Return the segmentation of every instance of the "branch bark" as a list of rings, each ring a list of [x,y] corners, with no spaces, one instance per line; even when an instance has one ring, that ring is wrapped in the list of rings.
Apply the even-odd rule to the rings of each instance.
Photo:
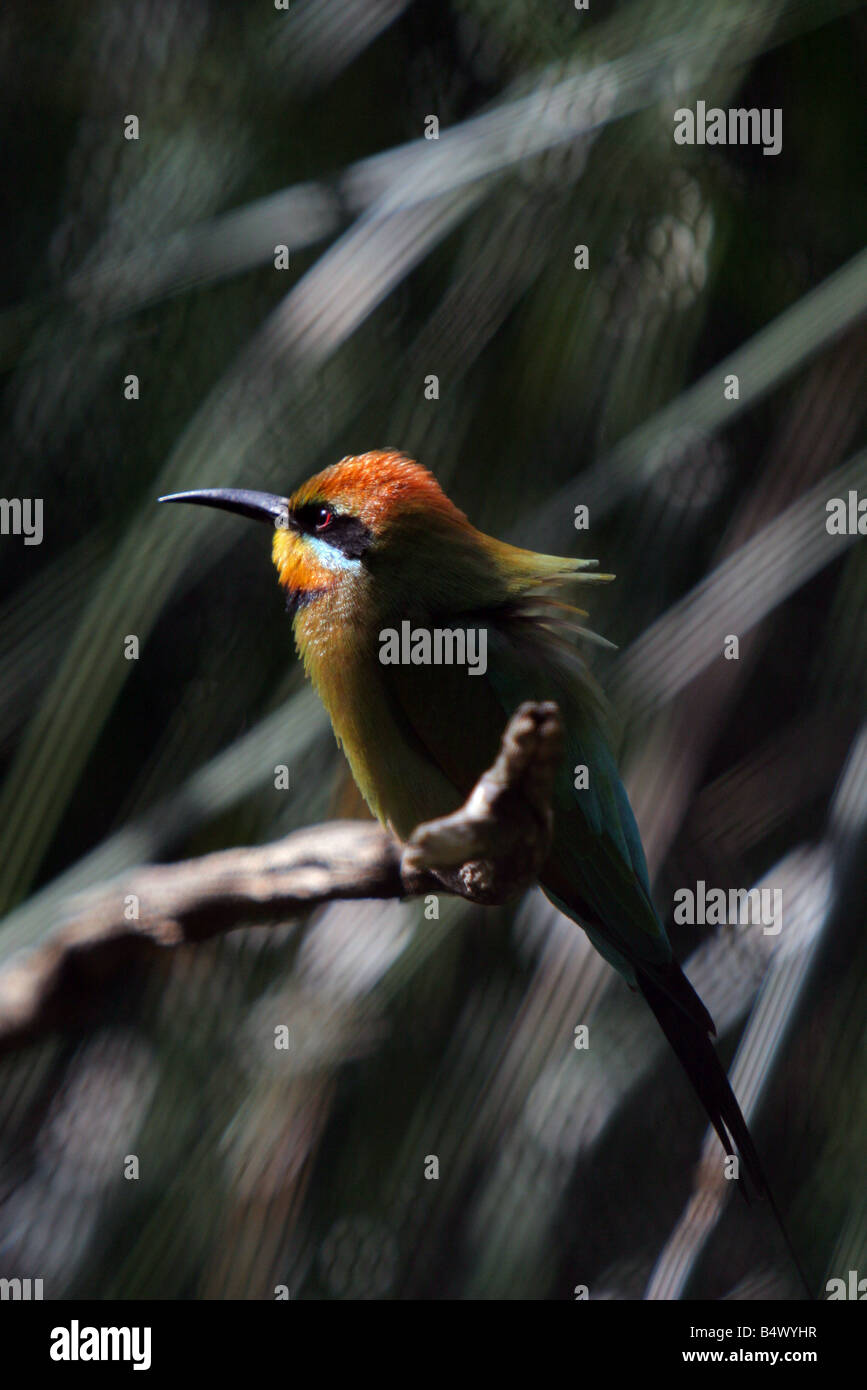
[[[446,892],[485,906],[500,903],[531,886],[548,854],[552,829],[551,792],[563,741],[559,713],[555,704],[530,702],[520,706],[507,725],[496,762],[481,777],[463,807],[450,816],[419,826],[405,845],[379,825],[361,821],[331,822],[299,831],[267,846],[229,850],[174,864],[146,866],[69,902],[40,945],[15,959],[0,974],[0,1052],[79,1021],[97,1004],[108,980],[132,958],[146,956],[164,948],[197,943],[240,927],[281,922],[335,899],[401,898]]]

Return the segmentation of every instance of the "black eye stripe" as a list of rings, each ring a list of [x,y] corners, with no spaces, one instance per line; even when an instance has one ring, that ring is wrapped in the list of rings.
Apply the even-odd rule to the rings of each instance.
[[[311,502],[293,510],[292,519],[301,531],[320,539],[349,558],[358,559],[365,554],[372,541],[372,534],[359,518],[338,512],[327,503]],[[327,525],[322,525],[325,511],[331,514]]]

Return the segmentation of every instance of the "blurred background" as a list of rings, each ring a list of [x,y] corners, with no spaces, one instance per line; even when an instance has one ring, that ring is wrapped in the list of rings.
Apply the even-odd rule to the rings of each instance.
[[[784,929],[671,927],[676,950],[710,1010],[796,1245],[815,1284],[867,1267],[867,855],[867,542],[826,529],[828,499],[867,494],[867,284],[864,89],[867,11],[839,0],[593,0],[587,12],[545,0],[294,0],[290,8],[199,0],[90,0],[86,5],[14,0],[0,12],[4,175],[1,333],[3,498],[44,498],[44,542],[0,542],[0,972],[62,923],[73,895],[138,866],[271,839],[336,814],[346,775],[323,712],[302,679],[263,533],[213,511],[155,507],[164,491],[232,484],[283,492],[342,455],[394,444],[423,461],[481,529],[537,549],[595,556],[618,582],[592,595],[592,625],[619,647],[591,655],[623,726],[622,760],[664,915],[681,886],[782,888]],[[569,1298],[798,1297],[797,1281],[768,1211],[713,1189],[702,1113],[646,1008],[538,892],[508,909],[483,911],[443,897],[438,921],[415,903],[353,903],[107,968],[86,1008],[0,1057],[0,1276],[43,1278],[45,1297],[270,1298],[281,1284],[296,1298]],[[674,144],[674,110],[698,102],[782,110],[783,150]],[[274,1050],[277,1025],[289,1026],[293,1047]],[[722,659],[726,636],[739,637],[739,660]],[[575,531],[577,505],[589,507],[589,531]]]

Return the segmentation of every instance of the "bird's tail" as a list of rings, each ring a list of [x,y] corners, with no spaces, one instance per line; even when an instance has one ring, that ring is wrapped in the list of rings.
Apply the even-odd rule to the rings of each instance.
[[[755,1194],[761,1196],[767,1194],[768,1186],[756,1148],[727,1076],[708,1034],[713,1030],[712,1021],[678,965],[672,965],[665,988],[642,971],[637,970],[637,984],[688,1077],[726,1152],[738,1155]],[[699,1009],[686,1009],[690,994]]]
[[[715,1031],[709,1015],[679,966],[673,962],[662,978],[653,979],[639,969],[636,973],[637,984],[688,1077],[726,1152],[731,1155],[736,1150],[755,1195],[767,1200],[808,1298],[815,1297],[769,1185],[747,1124],[709,1035]],[[739,1189],[749,1201],[747,1188],[741,1182]]]

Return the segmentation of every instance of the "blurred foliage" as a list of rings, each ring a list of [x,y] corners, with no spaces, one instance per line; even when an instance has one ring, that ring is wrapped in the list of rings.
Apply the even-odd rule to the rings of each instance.
[[[827,535],[825,501],[867,485],[867,210],[862,143],[865,7],[829,0],[593,1],[588,13],[542,0],[297,0],[288,11],[205,0],[105,0],[61,7],[33,0],[0,13],[4,180],[1,330],[3,496],[44,498],[44,544],[0,544],[0,899],[0,962],[40,939],[67,894],[140,862],[268,839],[330,815],[344,774],[323,714],[302,681],[262,536],[215,512],[158,510],[154,497],[174,488],[240,484],[284,490],[342,455],[394,443],[422,460],[481,528],[539,548],[595,554],[619,579],[594,605],[593,624],[621,647],[594,660],[624,723],[624,767],[663,907],[682,884],[786,886],[784,934],[674,927],[675,946],[715,1017],[727,1059],[740,1035],[736,1082],[813,1282],[867,1265],[863,1154],[867,1129],[867,936],[865,918],[867,552],[863,539]],[[481,912],[443,899],[438,922],[414,904],[339,904],[305,922],[246,931],[107,980],[101,1018],[0,1062],[0,1275],[44,1278],[46,1296],[263,1298],[285,1283],[294,1297],[570,1298],[577,1283],[606,1298],[657,1296],[796,1296],[793,1274],[766,1210],[732,1202],[704,1234],[685,1217],[703,1119],[651,1019],[572,926],[535,893],[513,910]],[[674,145],[672,112],[696,101],[783,109],[783,150]],[[577,503],[591,506],[590,540],[572,526]],[[720,657],[727,633],[741,636],[740,661]],[[291,768],[291,792],[274,790],[275,764]],[[572,1047],[577,1024],[590,1023],[590,1052]],[[290,270],[274,269],[274,245],[289,246]],[[139,1181],[122,1178],[127,1154],[140,1157]],[[277,1025],[290,1027],[292,1049],[274,1050]],[[140,637],[140,660],[123,658],[127,634]],[[124,399],[127,374],[139,376],[140,400]],[[589,271],[572,264],[579,243],[590,247]],[[739,375],[739,399],[724,397],[726,374]],[[441,122],[438,142],[422,138],[430,114]],[[123,139],[132,112],[141,138]]]

